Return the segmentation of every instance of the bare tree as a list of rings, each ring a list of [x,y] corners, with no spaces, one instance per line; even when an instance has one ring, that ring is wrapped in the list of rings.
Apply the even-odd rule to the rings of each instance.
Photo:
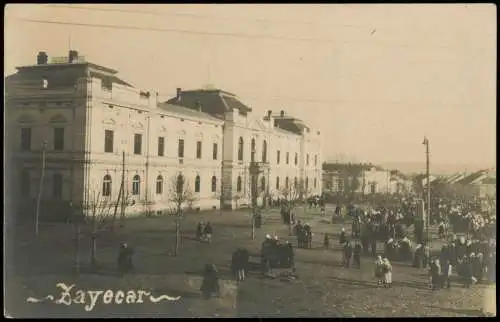
[[[186,206],[192,206],[192,205],[196,199],[196,197],[190,188],[185,178],[181,173],[177,173],[171,180],[169,187],[169,201],[174,204],[174,211],[173,211],[176,216],[176,234],[175,251],[174,255],[177,256],[181,245],[181,236],[182,232],[181,227],[181,222],[183,215],[183,211]]]
[[[284,203],[281,210],[291,215],[296,208],[301,194],[298,183],[297,185],[293,184],[294,185],[290,185],[283,187],[280,191]],[[288,222],[289,228],[289,234],[292,235],[292,221],[290,217]]]
[[[116,224],[116,214],[115,210],[118,204],[121,204],[124,212],[126,207],[130,205],[130,196],[126,195],[120,200],[113,202],[111,198],[101,195],[101,193],[94,190],[89,193],[89,199],[86,205],[84,205],[77,211],[84,211],[86,214],[86,218],[90,225],[88,233],[91,239],[90,246],[90,267],[92,271],[97,269],[97,240],[101,237],[112,233]],[[78,219],[76,222],[76,239],[79,240],[80,228],[80,223]],[[79,254],[79,243],[75,242],[75,252]],[[79,269],[79,259],[77,256],[77,272]]]

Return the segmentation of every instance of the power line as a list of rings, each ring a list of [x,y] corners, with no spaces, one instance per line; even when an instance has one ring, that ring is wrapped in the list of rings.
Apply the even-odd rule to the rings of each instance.
[[[138,10],[131,10],[112,8],[97,8],[68,5],[45,5],[44,7],[71,9],[93,11],[114,12],[136,14],[140,14],[156,16],[171,16],[186,17],[210,20],[226,20],[249,21],[263,23],[281,23],[302,24],[324,26],[336,26],[348,28],[363,29],[370,29],[372,27],[366,26],[332,23],[320,23],[311,21],[297,20],[288,20],[282,19],[278,20],[274,19],[242,17],[212,16],[188,13],[172,13]]]
[[[378,45],[392,47],[410,48],[421,47],[409,44],[404,44],[391,42],[373,41],[369,42],[365,41],[338,40],[322,38],[295,37],[277,36],[266,34],[252,34],[236,32],[220,32],[200,31],[180,29],[168,28],[142,27],[107,24],[85,23],[75,22],[53,21],[54,20],[32,19],[15,17],[16,20],[34,23],[61,25],[69,25],[94,28],[105,28],[119,30],[150,31],[155,32],[165,32],[185,34],[195,35],[214,36],[253,39],[265,39],[289,41],[300,41],[309,42],[330,43],[334,44],[336,43],[355,44]],[[433,47],[438,48],[451,50],[455,50],[457,49],[446,45],[433,45]]]

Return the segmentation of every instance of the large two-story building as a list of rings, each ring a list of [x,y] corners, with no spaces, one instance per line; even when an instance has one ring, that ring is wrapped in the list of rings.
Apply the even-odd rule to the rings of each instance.
[[[6,146],[9,188],[15,205],[23,213],[34,213],[36,197],[41,196],[41,214],[69,211],[69,206],[81,205],[85,209],[98,199],[113,208],[120,196],[126,196],[126,213],[160,212],[173,207],[173,196],[179,188],[179,177],[183,178],[183,189],[192,193],[191,207],[202,209],[225,207],[229,208],[249,203],[252,178],[258,181],[260,195],[278,195],[284,187],[302,186],[305,194],[321,193],[321,132],[311,130],[302,122],[281,112],[257,116],[233,94],[217,89],[186,91],[178,89],[177,96],[165,102],[158,101],[158,92],[141,90],[120,78],[116,70],[88,62],[75,51],[70,51],[69,57],[56,57],[49,61],[47,53],[38,53],[36,65],[18,67],[18,72],[6,78]]]

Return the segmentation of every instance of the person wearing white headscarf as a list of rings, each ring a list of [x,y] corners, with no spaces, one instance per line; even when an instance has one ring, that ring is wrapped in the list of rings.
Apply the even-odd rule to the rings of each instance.
[[[384,258],[383,260],[384,278],[384,286],[388,288],[390,288],[392,284],[392,266],[390,262],[387,258]]]
[[[377,260],[375,262],[375,276],[379,285],[382,284],[384,276],[383,269],[384,262],[381,256],[377,256]]]

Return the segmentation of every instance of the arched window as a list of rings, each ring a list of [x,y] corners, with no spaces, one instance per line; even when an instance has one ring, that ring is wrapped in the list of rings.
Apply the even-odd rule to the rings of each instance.
[[[306,192],[308,189],[308,185],[309,181],[308,177],[306,177],[305,182],[305,188]]]
[[[243,158],[244,152],[243,154],[244,148],[244,142],[242,137],[239,138],[238,147],[238,160],[241,161],[243,160]]]
[[[296,176],[294,179],[294,188],[298,188],[298,181]]]
[[[132,185],[132,195],[139,195],[140,193],[140,177],[139,175],[135,175],[133,178]]]
[[[184,178],[182,174],[179,174],[177,177],[176,187],[177,193],[178,194],[182,194],[184,189]]]
[[[295,153],[295,155],[294,162],[296,166],[298,163],[298,153]]]
[[[156,180],[156,194],[160,195],[161,194],[163,193],[163,177],[160,175],[159,174]]]
[[[263,142],[262,158],[262,162],[267,162],[267,142],[265,139]]]
[[[289,186],[289,179],[287,176],[285,179],[285,188],[288,188]]]
[[[106,174],[103,179],[103,186],[102,195],[105,196],[111,196],[112,180],[111,176],[108,174]]]
[[[314,188],[318,187],[317,186],[317,178],[314,178]]]
[[[309,154],[307,154],[306,157],[306,165],[309,165]]]
[[[314,165],[317,166],[317,155],[315,155],[314,158]]]
[[[63,178],[61,174],[57,173],[56,172],[53,176],[53,198],[56,199],[60,199],[62,198],[63,190]]]
[[[265,177],[262,177],[261,180],[261,190],[263,193],[266,189],[266,182]]]
[[[211,183],[211,190],[212,192],[216,192],[217,188],[217,180],[215,176],[212,176]]]
[[[254,138],[252,138],[251,143],[251,161],[254,162],[255,160],[255,154],[256,150],[255,152],[256,143]]]
[[[279,189],[280,188],[280,184],[279,177],[277,177],[276,180],[276,189]]]
[[[201,184],[200,186],[201,182],[201,179],[199,175],[197,175],[195,179],[195,192],[199,193],[200,192]]]
[[[241,192],[242,188],[242,181],[241,176],[238,176],[237,179],[237,192]]]

